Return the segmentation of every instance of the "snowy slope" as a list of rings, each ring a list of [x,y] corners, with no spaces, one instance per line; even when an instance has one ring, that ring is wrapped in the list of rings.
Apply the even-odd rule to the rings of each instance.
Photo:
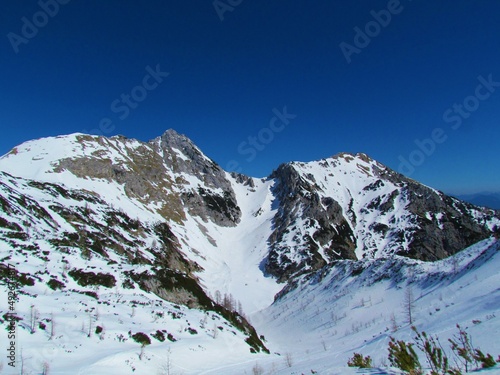
[[[190,217],[183,227],[184,237],[188,246],[183,250],[187,253],[191,252],[191,257],[205,270],[199,274],[203,284],[213,296],[218,290],[221,294],[231,294],[242,303],[243,309],[247,314],[263,309],[272,303],[275,295],[283,287],[275,279],[264,275],[260,265],[267,255],[267,241],[272,231],[272,219],[276,211],[272,207],[272,195],[271,190],[273,182],[254,179],[254,187],[245,186],[236,182],[232,177],[228,175],[238,199],[239,206],[242,212],[241,221],[237,227],[221,227],[209,222],[205,224],[195,217]],[[194,253],[192,249],[204,249],[203,252]],[[200,232],[199,227],[205,228]]]
[[[174,236],[165,237],[165,227],[130,218],[124,211],[118,210],[92,194],[64,188],[58,185],[31,181],[0,173],[0,270],[2,286],[0,290],[0,325],[7,325],[8,300],[6,279],[14,285],[18,296],[13,315],[20,320],[17,325],[17,369],[13,372],[2,357],[0,362],[7,374],[18,373],[22,360],[26,373],[40,371],[45,363],[49,365],[53,374],[70,374],[149,373],[167,365],[166,360],[172,353],[172,368],[187,374],[195,374],[207,367],[247,358],[251,349],[247,341],[251,333],[241,319],[206,300],[201,291],[182,283],[194,279],[191,275],[196,268],[195,264],[183,258],[183,254],[176,249]],[[154,282],[156,269],[163,267],[171,272],[170,282],[179,283],[171,289],[153,284],[144,289],[142,274],[148,272]],[[131,337],[138,332],[147,334],[152,342],[140,360],[140,345]],[[7,335],[1,334],[0,343],[7,348]],[[234,357],[226,359],[223,352],[233,352]],[[193,351],[198,361],[192,362]],[[95,330],[102,327],[102,333]]]
[[[456,324],[467,329],[473,340],[473,344],[497,358],[500,353],[500,288],[500,273],[500,243],[490,239],[469,248],[451,258],[433,263],[425,263],[402,258],[355,261],[341,261],[331,268],[326,268],[298,280],[288,293],[283,294],[272,306],[251,317],[251,321],[272,345],[272,350],[280,354],[237,366],[233,366],[206,373],[211,374],[221,374],[252,373],[252,369],[259,367],[269,374],[309,374],[312,370],[319,374],[330,374],[371,373],[346,368],[347,361],[356,352],[371,356],[376,367],[386,369],[377,373],[398,373],[387,368],[389,364],[387,359],[389,335],[402,340],[411,341],[414,335],[406,321],[404,302],[405,291],[411,287],[415,297],[414,324],[419,330],[438,336],[450,356],[451,352],[445,343],[457,333]],[[392,314],[398,326],[397,332],[393,331]],[[492,369],[484,373],[499,374],[500,369]],[[423,354],[420,362],[425,365]],[[292,364],[288,367],[287,356]]]
[[[344,364],[355,349],[380,361],[387,342],[390,312],[398,313],[408,273],[418,293],[418,319],[428,331],[449,333],[454,324],[478,319],[483,322],[471,328],[481,336],[487,330],[499,330],[495,318],[485,319],[497,311],[494,268],[498,266],[497,246],[489,240],[447,259],[429,264],[399,256],[432,260],[445,258],[473,243],[490,237],[494,226],[500,224],[498,213],[463,203],[398,174],[364,155],[341,154],[311,163],[292,162],[281,166],[267,180],[226,173],[188,139],[171,130],[147,143],[119,136],[108,138],[76,134],[27,142],[0,158],[0,270],[5,277],[7,264],[16,267],[18,280],[33,279],[34,285],[19,286],[20,298],[15,310],[20,318],[18,342],[30,371],[39,371],[45,360],[51,365],[51,373],[134,373],[220,374],[255,373],[256,361],[271,373],[349,373]],[[153,340],[140,360],[140,346],[130,336],[138,332],[144,332]],[[255,332],[239,315],[249,317],[272,354],[250,352],[264,349]],[[30,327],[31,304],[40,316],[35,321],[46,325],[46,330]],[[465,302],[441,303],[452,291]],[[457,322],[447,322],[442,311],[447,310],[457,316]],[[480,291],[491,294],[472,301],[468,293]],[[153,334],[159,331],[177,341],[155,339]],[[283,364],[287,352],[293,358],[294,368]],[[478,277],[477,289],[463,280]],[[395,335],[409,335],[408,327],[402,327]],[[492,297],[494,302],[480,307],[480,302]],[[4,302],[0,302],[1,316],[8,310]],[[55,335],[50,334],[52,318],[56,323]],[[86,285],[85,276],[100,280]],[[1,301],[6,301],[6,290],[1,287]],[[497,344],[484,340],[488,350]],[[423,312],[426,305],[439,310]],[[465,266],[477,258],[474,268]],[[97,326],[105,328],[101,333],[94,332]]]

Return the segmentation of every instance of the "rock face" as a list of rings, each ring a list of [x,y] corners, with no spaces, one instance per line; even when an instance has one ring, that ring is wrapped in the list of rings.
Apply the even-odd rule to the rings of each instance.
[[[275,217],[275,229],[269,240],[270,250],[266,266],[266,271],[282,280],[286,280],[291,275],[304,270],[316,270],[336,259],[356,259],[355,252],[356,245],[353,231],[350,227],[339,203],[330,197],[322,197],[319,193],[313,175],[308,182],[289,163],[281,166],[270,176],[278,181],[275,186],[274,193],[279,203],[278,212]],[[298,262],[293,260],[297,255],[300,257]],[[296,225],[300,221],[302,225]]]
[[[84,294],[100,300],[98,293],[86,289],[91,288],[106,290],[113,288],[129,290],[140,289],[133,297],[142,298],[144,293],[152,293],[166,301],[217,314],[219,319],[223,318],[244,335],[245,341],[255,352],[268,351],[252,326],[244,317],[212,300],[203,289],[197,274],[203,270],[195,261],[188,259],[181,249],[181,244],[168,222],[158,221],[152,222],[130,217],[125,211],[116,208],[93,192],[71,189],[56,184],[23,179],[0,171],[0,243],[3,257],[0,261],[0,272],[1,276],[16,274],[16,278],[24,285],[46,284],[53,289],[65,290],[67,294]],[[46,264],[56,263],[59,258],[60,267],[47,269]],[[25,263],[34,272],[26,273],[21,271]],[[25,257],[23,264],[13,261]],[[78,168],[81,164],[75,163],[71,166]]]
[[[441,259],[491,235],[493,227],[500,224],[498,212],[464,203],[410,179],[373,160],[366,155],[341,153],[330,158],[308,163],[293,162],[279,166],[268,179],[272,187],[264,201],[272,201],[273,219],[267,224],[270,228],[266,255],[261,263],[262,269],[282,282],[302,273],[313,271],[340,259],[385,258],[397,255],[430,261]],[[255,189],[256,179],[235,173],[229,174],[200,151],[187,137],[169,129],[163,135],[149,142],[142,142],[120,136],[108,138],[80,134],[27,142],[0,159],[0,169],[13,174],[19,173],[18,165],[33,165],[21,177],[68,186],[112,204],[130,209],[138,215],[150,215],[157,221],[175,225],[182,237],[179,241],[185,249],[206,259],[200,251],[198,238],[207,238],[212,246],[218,246],[210,231],[218,227],[253,227],[251,222],[257,216],[247,215],[244,220],[239,206],[244,199],[236,194],[262,194]],[[263,208],[255,207],[255,215]]]
[[[210,220],[221,226],[235,226],[239,221],[241,213],[236,200],[235,194],[224,170],[213,161],[205,156],[188,138],[170,129],[159,138],[151,142],[154,146],[157,153],[163,157],[164,164],[182,181],[183,176],[189,176],[197,178],[205,186],[180,193],[182,202],[192,215],[200,216],[205,220]]]
[[[374,161],[364,154],[339,154],[331,158],[311,163],[289,163],[280,166],[270,177],[276,180],[274,194],[277,200],[278,211],[274,219],[274,230],[269,240],[269,255],[265,263],[265,271],[284,281],[295,275],[318,269],[338,259],[358,259],[364,257],[389,257],[395,254],[416,259],[431,261],[442,259],[492,235],[492,230],[499,216],[495,211],[477,207],[457,200],[416,182]]]
[[[417,183],[409,181],[403,193],[408,195],[409,204],[406,208],[415,216],[415,228],[413,234],[413,240],[407,255],[413,258],[432,261],[445,258],[479,241],[491,236],[491,226],[486,225],[497,215],[494,211],[487,209],[482,209],[435,191]]]
[[[233,191],[224,171],[214,162],[208,158],[186,137],[172,130],[168,130],[160,137],[146,143],[129,140],[121,136],[109,138],[80,135],[76,138],[81,147],[95,150],[83,155],[73,155],[57,161],[54,172],[69,171],[80,178],[91,178],[117,182],[122,185],[128,197],[137,199],[142,202],[160,204],[158,212],[166,219],[178,222],[185,220],[184,207],[191,214],[224,226],[234,226],[239,221],[240,211]]]

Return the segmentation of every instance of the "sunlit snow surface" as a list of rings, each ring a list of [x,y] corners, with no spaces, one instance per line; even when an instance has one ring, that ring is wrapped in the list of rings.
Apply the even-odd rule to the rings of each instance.
[[[63,254],[54,250],[43,236],[56,230],[72,232],[73,228],[61,217],[49,210],[54,200],[63,205],[81,205],[85,203],[50,195],[30,186],[27,181],[2,175],[1,181],[19,196],[25,195],[50,211],[57,225],[39,221],[34,224],[33,235],[41,251],[50,252],[47,261],[30,256],[29,251],[14,251],[7,241],[0,241],[0,260],[10,255],[9,262],[20,271],[40,278],[33,287],[24,287],[15,311],[23,320],[17,327],[18,360],[22,355],[27,373],[40,373],[44,362],[50,364],[50,374],[252,374],[261,366],[266,374],[343,374],[368,373],[345,367],[354,352],[372,356],[377,367],[387,366],[387,345],[389,336],[409,340],[412,335],[402,307],[408,279],[416,297],[415,324],[420,330],[439,335],[443,345],[456,331],[455,324],[467,327],[476,345],[496,357],[500,354],[500,274],[499,244],[490,239],[471,247],[448,259],[433,263],[424,263],[391,256],[384,239],[362,231],[374,220],[394,220],[402,226],[409,224],[404,198],[400,198],[390,216],[372,218],[368,212],[352,229],[361,235],[359,241],[372,241],[375,259],[365,259],[358,262],[342,261],[311,276],[302,276],[287,294],[273,302],[276,294],[285,286],[262,274],[262,263],[269,249],[267,241],[273,229],[273,218],[276,213],[272,191],[274,180],[253,179],[255,187],[239,184],[228,174],[243,216],[236,227],[221,227],[188,214],[183,225],[172,223],[172,230],[179,240],[184,253],[203,268],[197,275],[208,293],[231,293],[242,305],[251,322],[265,339],[271,354],[251,354],[242,334],[217,315],[171,304],[138,289],[96,288],[100,300],[77,293],[90,288],[83,288],[67,277],[65,291],[54,291],[45,284],[51,276],[64,274],[63,256],[72,268],[94,267],[94,271],[119,276],[123,270],[138,267],[122,263],[110,252],[117,265],[95,256],[90,263],[76,253]],[[125,144],[114,137],[102,143],[76,141],[74,135],[28,142],[18,147],[16,153],[0,159],[0,170],[22,178],[55,183],[71,188],[97,192],[108,204],[143,222],[154,222],[160,218],[153,208],[128,197],[121,185],[103,180],[80,179],[69,172],[53,173],[54,163],[69,156],[87,156],[99,151],[115,161],[126,163],[126,155],[142,144],[131,139]],[[359,165],[338,159],[325,167],[318,162],[293,164],[303,175],[312,174],[325,196],[335,196],[346,213],[352,198],[356,213],[380,191],[355,194],[377,178],[359,171],[369,167],[369,161],[360,169]],[[153,338],[141,361],[139,345],[129,338],[129,333],[144,332],[149,335],[163,329],[178,340],[161,342]],[[47,327],[29,334],[28,325],[32,304]],[[184,175],[186,189],[201,186],[202,182],[193,176]],[[3,287],[0,291],[0,316],[7,311],[7,294]],[[90,324],[103,327],[103,334],[88,334]],[[0,348],[8,347],[5,331],[0,334]],[[7,365],[7,359],[2,357],[3,373],[14,374]],[[400,326],[396,332],[392,332],[391,314]],[[51,340],[49,319],[55,320],[54,336]],[[90,205],[98,219],[103,207]],[[386,185],[385,194],[398,187]],[[175,149],[176,156],[183,158],[182,151]],[[348,276],[355,267],[357,277]],[[397,373],[392,370],[384,370],[377,373]],[[358,249],[357,256],[361,258],[365,254]],[[325,183],[334,179],[338,184]],[[499,373],[496,369],[484,373]]]

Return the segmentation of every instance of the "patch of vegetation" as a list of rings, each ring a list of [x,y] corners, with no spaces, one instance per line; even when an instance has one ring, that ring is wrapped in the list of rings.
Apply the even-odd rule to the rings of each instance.
[[[16,223],[12,223],[3,218],[0,217],[0,227],[1,227],[15,231],[20,232],[22,232],[22,228],[17,224]]]
[[[146,346],[151,344],[151,340],[147,334],[140,332],[138,332],[131,336],[132,339],[143,346]]]
[[[182,303],[192,308],[196,307],[200,307],[205,309],[212,310],[214,305],[212,301],[198,284],[196,280],[183,273],[170,269],[160,269],[153,275],[146,271],[139,274],[129,271],[123,272],[129,277],[138,284],[140,288],[148,292],[154,292],[163,296],[162,298],[170,299],[173,302]],[[182,294],[183,297],[178,297]],[[183,300],[177,300],[180,298]]]
[[[151,334],[151,336],[161,342],[164,342],[165,340],[165,336],[163,332],[159,330],[155,331],[157,332]]]
[[[468,333],[458,325],[457,326],[458,332],[453,339],[449,339],[452,350],[462,364],[466,372],[473,367],[477,368],[490,368],[496,365],[494,358],[489,354],[484,354],[479,348],[475,348],[472,344],[472,339]]]
[[[414,374],[421,374],[421,367],[418,356],[413,348],[414,344],[401,341],[397,341],[391,336],[389,346],[389,360],[392,366],[396,367],[407,373]]]
[[[97,293],[93,291],[80,291],[72,289],[73,290],[69,290],[72,292],[81,294],[86,295],[93,298],[97,300],[99,299]]]
[[[141,224],[139,220],[130,218],[125,211],[121,210],[115,210],[107,212],[106,220],[108,227],[112,227],[119,226],[127,231],[134,230],[138,230]]]
[[[364,191],[374,191],[380,188],[381,187],[385,186],[384,182],[382,180],[378,179],[378,180],[370,184],[363,188]]]
[[[387,233],[390,228],[386,224],[380,223],[374,223],[370,225],[370,230],[371,228],[374,232],[383,234]]]
[[[3,235],[8,238],[17,239],[23,241],[27,241],[29,237],[28,236],[26,233],[21,231],[22,232],[8,232]]]
[[[2,196],[0,196],[0,205],[3,212],[10,213],[12,212],[12,208],[9,202]]]
[[[178,340],[170,333],[167,334],[167,339],[172,342],[176,342]]]
[[[23,207],[25,208],[31,213],[37,217],[42,218],[50,219],[51,221],[53,220],[50,214],[42,207],[35,201],[23,195],[20,195],[15,198],[18,204]]]
[[[114,276],[109,274],[89,272],[85,272],[84,270],[73,269],[67,273],[81,286],[96,285],[101,285],[108,288],[113,288],[116,284],[116,280]]]
[[[485,354],[478,348],[473,347],[470,335],[457,324],[459,332],[451,339],[449,339],[453,353],[456,358],[455,362],[458,367],[450,367],[448,357],[439,341],[439,337],[434,337],[424,332],[419,332],[415,327],[411,327],[416,336],[414,338],[414,342],[407,342],[390,337],[389,348],[389,360],[391,365],[410,375],[419,375],[423,373],[419,358],[414,348],[414,345],[424,354],[430,370],[430,375],[461,375],[463,371],[467,373],[475,370],[494,367],[497,363],[491,354]],[[371,361],[370,357],[364,357],[358,353],[354,353],[354,356],[348,362],[348,366],[355,367],[371,366]]]
[[[151,282],[160,283],[157,287],[177,294],[182,291],[188,292],[192,299],[188,299],[185,304],[189,307],[199,307],[205,310],[217,312],[227,320],[240,331],[248,335],[246,342],[257,352],[262,351],[269,354],[269,351],[262,342],[253,326],[250,325],[247,320],[236,312],[227,309],[220,305],[216,304],[210,299],[199,285],[196,280],[185,274],[169,269],[156,270],[156,275],[151,275],[146,271],[140,274],[136,274],[129,271],[124,273],[138,284],[145,291],[150,292]]]
[[[363,273],[364,269],[363,265],[358,262],[359,263],[354,263],[353,270],[352,268],[351,275],[354,276],[358,276]]]
[[[48,286],[53,290],[60,290],[64,289],[65,285],[63,282],[61,282],[54,278],[51,278],[47,283]]]
[[[19,322],[23,320],[23,318],[18,316],[14,314],[8,313],[7,313],[2,316],[4,322],[5,321],[12,321]]]
[[[90,249],[96,253],[104,257],[104,258],[108,258],[108,254],[107,253],[104,249],[103,241],[100,239],[94,236],[93,241],[89,246]]]
[[[164,222],[156,222],[153,227],[154,233],[158,236],[160,240],[165,246],[169,246],[173,242],[175,243],[177,240],[174,233],[171,230],[168,224]]]
[[[353,357],[349,359],[348,364],[349,367],[367,368],[371,368],[372,366],[372,360],[370,356],[363,357],[363,355],[358,353],[354,353]]]
[[[64,232],[62,238],[53,238],[48,240],[48,242],[52,244],[55,247],[78,247],[78,243],[80,239],[78,233],[76,233]]]
[[[0,280],[4,280],[8,279],[12,283],[19,285],[28,286],[35,286],[35,279],[31,277],[27,274],[19,272],[11,266],[7,266],[3,264],[0,264]]]
[[[127,279],[125,279],[122,284],[122,287],[125,289],[135,289],[135,285],[134,284],[131,280]]]

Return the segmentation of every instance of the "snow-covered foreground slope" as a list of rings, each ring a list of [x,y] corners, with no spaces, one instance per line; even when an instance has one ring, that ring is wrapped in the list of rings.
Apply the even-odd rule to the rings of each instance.
[[[369,373],[347,368],[346,363],[355,351],[370,355],[377,367],[386,367],[388,336],[409,340],[412,335],[405,319],[403,304],[405,290],[410,284],[415,296],[414,323],[419,329],[438,335],[442,341],[456,333],[455,323],[467,328],[474,340],[474,344],[495,355],[499,353],[500,281],[500,243],[488,239],[449,259],[431,264],[403,259],[384,260],[342,261],[332,268],[298,280],[290,290],[269,307],[251,316],[251,321],[266,338],[271,354],[250,354],[241,334],[233,329],[229,323],[216,314],[171,304],[139,290],[92,288],[99,296],[99,300],[83,294],[54,290],[37,281],[34,287],[25,286],[15,309],[23,320],[19,323],[17,342],[27,371],[40,372],[45,361],[51,368],[50,374],[169,374],[254,374],[261,367],[265,374],[308,374],[312,370],[319,374],[350,374]],[[140,346],[129,335],[144,332],[151,336],[152,344],[146,347],[142,359]],[[43,265],[51,274],[59,272],[60,259],[55,257]],[[110,271],[106,262],[94,261],[95,272]],[[37,262],[31,261],[31,276],[43,279],[44,275],[37,272]],[[37,317],[34,332],[30,333],[30,317],[33,310]],[[150,335],[161,330],[165,338],[163,342]],[[392,313],[399,327],[397,332],[392,332]],[[70,260],[75,266],[82,261],[75,258]],[[85,289],[71,283],[75,291]],[[101,333],[95,334],[97,326],[104,328]],[[2,289],[0,297],[4,301],[7,297]],[[387,369],[379,373],[397,373]]]
[[[356,352],[371,356],[375,366],[385,370],[377,373],[398,373],[385,367],[389,365],[387,358],[389,337],[410,341],[414,335],[406,321],[404,303],[405,293],[410,287],[415,297],[414,318],[413,324],[420,330],[437,335],[450,356],[447,340],[457,333],[456,323],[468,330],[473,340],[473,344],[497,358],[500,353],[500,272],[500,242],[490,239],[477,244],[451,258],[433,263],[424,263],[401,258],[384,260],[342,261],[330,269],[325,269],[297,281],[293,287],[270,307],[252,316],[251,321],[266,338],[271,351],[281,355],[256,359],[252,362],[206,372],[208,374],[252,374],[255,368],[262,368],[265,374],[311,374],[313,370],[318,374],[329,374],[372,373],[346,368],[347,361]],[[500,369],[492,369],[484,373],[500,373]],[[393,332],[393,320],[398,325],[397,331]],[[423,354],[420,362],[425,365]]]

